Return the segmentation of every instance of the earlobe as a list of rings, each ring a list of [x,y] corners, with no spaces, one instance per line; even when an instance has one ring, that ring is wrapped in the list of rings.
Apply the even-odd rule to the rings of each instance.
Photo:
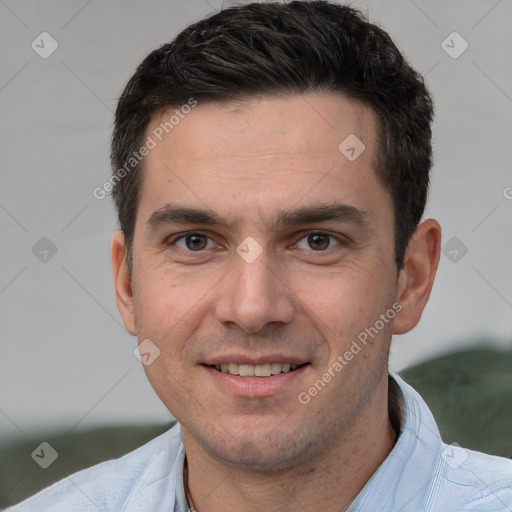
[[[111,259],[114,281],[115,294],[117,306],[123,320],[125,327],[130,334],[136,335],[135,323],[133,294],[131,276],[125,261],[126,255],[126,246],[123,231],[119,230],[112,235],[111,250]]]
[[[432,219],[428,219],[420,224],[408,245],[405,256],[403,266],[399,273],[397,287],[397,300],[402,306],[400,313],[396,316],[393,327],[393,334],[402,334],[408,332],[418,324],[431,292],[439,261],[441,240],[441,228],[438,222]]]

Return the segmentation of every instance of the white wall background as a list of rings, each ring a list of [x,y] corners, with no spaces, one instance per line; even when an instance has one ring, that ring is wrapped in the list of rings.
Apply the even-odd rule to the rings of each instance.
[[[117,226],[111,200],[97,201],[91,193],[109,177],[109,139],[116,100],[137,65],[150,50],[174,37],[186,25],[221,7],[221,0],[154,1],[88,0],[1,0],[0,5],[0,146],[1,154],[0,220],[2,239],[0,282],[1,350],[0,361],[0,429],[2,440],[27,437],[39,442],[41,433],[55,429],[81,429],[110,423],[166,421],[170,416],[150,387],[133,352],[137,341],[125,332],[115,305],[109,259],[110,234]],[[503,347],[512,341],[512,272],[510,263],[512,250],[512,152],[512,30],[512,2],[508,0],[389,0],[353,2],[389,32],[411,62],[425,77],[436,101],[435,158],[428,215],[437,218],[444,227],[444,243],[456,236],[469,251],[455,263],[443,255],[430,303],[417,330],[394,341],[391,365],[397,369],[473,344],[481,337]],[[470,44],[466,51],[454,60],[440,45],[455,30]],[[30,47],[45,30],[58,42],[58,49],[45,60]],[[31,249],[44,236],[57,247],[57,253],[45,263],[36,258]],[[460,39],[447,40],[454,53],[462,48]]]

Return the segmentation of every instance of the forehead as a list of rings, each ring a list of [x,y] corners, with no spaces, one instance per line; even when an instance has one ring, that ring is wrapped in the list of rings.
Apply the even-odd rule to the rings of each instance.
[[[310,152],[327,154],[337,150],[338,146],[348,135],[353,134],[364,140],[368,149],[372,151],[376,132],[374,113],[369,107],[359,102],[331,93],[318,93],[306,95],[291,95],[280,97],[259,97],[233,102],[215,102],[199,103],[188,115],[183,115],[177,124],[163,133],[163,138],[174,139],[173,156],[177,158],[198,159],[270,156],[270,155],[303,158]],[[177,107],[154,116],[147,130],[149,134],[168,121]]]
[[[182,112],[176,107],[154,116],[147,128],[146,135],[154,140],[155,146],[145,158],[144,182],[140,202],[140,216],[147,220],[153,211],[170,202],[193,204],[229,214],[237,208],[256,206],[259,212],[294,205],[302,197],[307,202],[330,202],[342,200],[353,205],[370,201],[372,193],[381,196],[387,195],[377,179],[374,170],[377,147],[377,140],[375,116],[370,108],[358,102],[329,93],[280,97],[256,98],[239,102],[208,102]],[[168,122],[174,114],[173,123]]]

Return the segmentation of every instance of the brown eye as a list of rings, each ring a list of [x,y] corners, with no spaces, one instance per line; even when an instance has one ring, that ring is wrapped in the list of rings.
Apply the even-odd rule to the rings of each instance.
[[[193,234],[185,236],[185,244],[187,248],[192,251],[199,251],[206,248],[208,241],[208,237],[204,235],[200,234]]]
[[[310,248],[314,250],[324,250],[328,248],[330,244],[330,236],[325,234],[312,234],[308,236],[307,241]]]
[[[200,233],[189,233],[191,234],[182,235],[172,241],[168,242],[168,245],[175,245],[182,250],[192,252],[197,252],[201,251],[206,248],[211,248],[212,243],[208,236]]]
[[[303,236],[295,245],[295,248],[307,251],[325,252],[343,244],[339,238],[331,234],[323,232],[313,232]]]

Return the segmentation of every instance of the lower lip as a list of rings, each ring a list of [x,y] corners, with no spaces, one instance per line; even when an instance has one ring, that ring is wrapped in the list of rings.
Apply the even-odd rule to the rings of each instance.
[[[300,379],[304,373],[308,371],[309,363],[294,370],[267,377],[242,377],[221,372],[210,366],[202,365],[202,367],[221,388],[226,392],[235,396],[247,398],[258,398],[274,396],[286,390]]]

